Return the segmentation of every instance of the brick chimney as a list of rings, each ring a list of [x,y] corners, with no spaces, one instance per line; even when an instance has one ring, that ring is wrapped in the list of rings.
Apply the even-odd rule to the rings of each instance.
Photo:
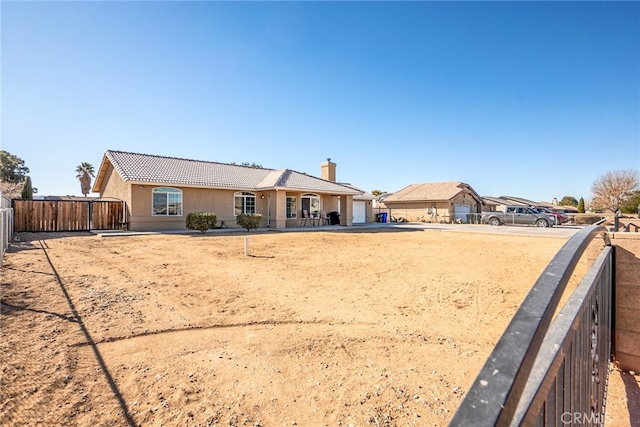
[[[331,162],[331,158],[327,158],[327,161],[321,164],[321,178],[329,181],[336,182],[336,163]]]

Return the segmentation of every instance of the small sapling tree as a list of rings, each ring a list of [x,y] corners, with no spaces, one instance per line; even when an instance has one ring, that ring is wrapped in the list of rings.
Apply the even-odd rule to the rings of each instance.
[[[237,216],[237,224],[242,227],[249,231],[253,229],[257,229],[262,221],[262,215],[254,213],[255,214],[241,214]]]

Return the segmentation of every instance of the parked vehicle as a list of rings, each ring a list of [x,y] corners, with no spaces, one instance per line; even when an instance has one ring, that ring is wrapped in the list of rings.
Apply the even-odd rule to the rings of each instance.
[[[556,220],[556,225],[561,224],[568,222],[569,218],[569,216],[563,212],[555,211],[543,206],[534,206],[535,210],[542,213],[546,213],[555,216],[557,221]]]
[[[505,224],[508,225],[535,225],[539,227],[553,227],[556,223],[556,217],[546,213],[542,213],[532,208],[524,206],[507,206],[504,212],[483,212],[481,218],[481,223],[488,223],[489,225],[496,226]]]

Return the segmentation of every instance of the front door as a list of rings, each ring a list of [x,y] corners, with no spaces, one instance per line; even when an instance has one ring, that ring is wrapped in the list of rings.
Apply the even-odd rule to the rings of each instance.
[[[302,211],[306,211],[309,215],[316,216],[320,213],[320,198],[316,195],[306,194],[301,196],[301,207]]]

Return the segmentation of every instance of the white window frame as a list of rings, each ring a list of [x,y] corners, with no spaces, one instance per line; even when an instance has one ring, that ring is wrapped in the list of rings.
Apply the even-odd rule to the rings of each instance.
[[[152,209],[152,216],[183,216],[183,193],[180,189],[169,187],[157,187],[152,189],[151,195],[152,199],[151,207]],[[156,195],[163,195],[167,198],[165,200],[164,213],[158,213],[156,210]],[[178,205],[176,210],[172,209],[172,204]],[[171,213],[173,211],[177,213]]]
[[[297,219],[297,210],[298,212],[297,203],[297,196],[286,196],[286,218],[289,219]]]
[[[256,213],[256,197],[255,193],[249,192],[235,192],[234,195],[234,216],[238,216],[240,214],[252,214]],[[252,211],[247,210],[248,201],[252,201],[253,207]],[[238,208],[238,199],[242,200],[241,205],[242,205],[239,212]]]

